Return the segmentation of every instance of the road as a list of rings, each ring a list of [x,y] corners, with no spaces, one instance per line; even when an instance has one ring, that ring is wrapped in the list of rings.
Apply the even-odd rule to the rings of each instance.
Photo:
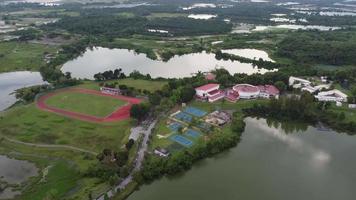
[[[141,169],[144,159],[145,154],[148,148],[148,141],[152,132],[152,130],[155,126],[157,122],[156,120],[152,121],[146,121],[142,123],[142,125],[135,127],[131,129],[131,132],[137,133],[137,132],[143,135],[143,139],[141,145],[138,150],[137,152],[135,165],[133,169],[128,176],[124,179],[116,186],[111,190],[107,191],[106,195],[110,198],[114,196],[117,192],[118,191],[124,189],[128,184],[132,182],[133,178],[133,174]],[[105,200],[105,194],[104,194],[97,198],[97,200]]]

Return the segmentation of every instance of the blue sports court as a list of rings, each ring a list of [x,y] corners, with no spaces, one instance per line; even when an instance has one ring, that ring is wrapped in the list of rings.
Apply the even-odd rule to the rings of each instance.
[[[192,121],[192,116],[187,114],[183,112],[181,112],[177,113],[175,116],[174,114],[174,118],[179,119],[177,120],[183,121],[189,123]]]
[[[194,107],[188,107],[184,109],[184,113],[185,112],[196,117],[202,117],[208,113],[204,111]]]
[[[170,130],[174,131],[172,132],[177,132],[180,127],[182,127],[182,124],[175,122],[173,123],[172,123],[168,126]]]
[[[180,135],[174,135],[170,137],[171,140],[180,144],[186,147],[191,147],[193,144],[193,142],[185,137],[184,137]]]
[[[193,138],[197,138],[201,136],[201,134],[197,131],[190,129],[188,129],[185,134],[185,135],[189,136]]]

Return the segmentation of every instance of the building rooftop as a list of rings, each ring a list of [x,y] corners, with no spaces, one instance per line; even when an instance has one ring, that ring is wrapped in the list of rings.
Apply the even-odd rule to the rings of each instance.
[[[280,92],[278,88],[277,88],[273,85],[258,85],[260,86],[256,86],[261,90],[259,91],[272,95],[278,95]]]
[[[197,90],[207,91],[213,89],[218,86],[219,86],[219,84],[211,83],[209,84],[208,84],[195,88]]]
[[[252,93],[259,92],[259,88],[255,86],[248,84],[238,84],[234,86],[233,89],[234,90],[240,92],[248,92]]]

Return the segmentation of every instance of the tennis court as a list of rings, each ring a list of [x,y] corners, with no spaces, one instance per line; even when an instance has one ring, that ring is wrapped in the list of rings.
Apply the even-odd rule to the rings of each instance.
[[[172,132],[177,132],[180,127],[183,127],[182,124],[178,123],[179,122],[176,122],[172,123],[168,126],[170,130],[174,131]]]
[[[170,137],[171,140],[186,147],[191,147],[193,144],[194,143],[190,140],[180,135],[174,135]]]
[[[185,134],[185,135],[189,136],[193,138],[197,138],[201,136],[201,134],[197,131],[190,129],[188,129]]]
[[[192,120],[192,116],[187,114],[183,112],[181,112],[177,113],[175,116],[174,114],[174,118],[175,118],[181,121],[190,123]]]
[[[202,117],[208,113],[204,111],[194,107],[188,107],[184,109],[184,113],[185,112],[196,117]]]

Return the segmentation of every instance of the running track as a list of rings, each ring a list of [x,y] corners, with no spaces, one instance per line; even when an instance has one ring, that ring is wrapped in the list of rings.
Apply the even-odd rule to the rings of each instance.
[[[140,103],[143,100],[136,98],[119,95],[113,95],[101,93],[100,91],[93,90],[81,88],[72,88],[70,89],[58,90],[58,91],[44,95],[38,98],[37,102],[37,106],[39,109],[48,111],[52,112],[69,117],[86,121],[93,122],[109,122],[122,120],[130,118],[130,110],[132,105]],[[102,118],[90,115],[69,111],[50,106],[45,103],[47,99],[58,94],[65,92],[77,92],[87,94],[91,94],[95,95],[106,96],[128,102],[127,104],[121,107],[109,115]]]

